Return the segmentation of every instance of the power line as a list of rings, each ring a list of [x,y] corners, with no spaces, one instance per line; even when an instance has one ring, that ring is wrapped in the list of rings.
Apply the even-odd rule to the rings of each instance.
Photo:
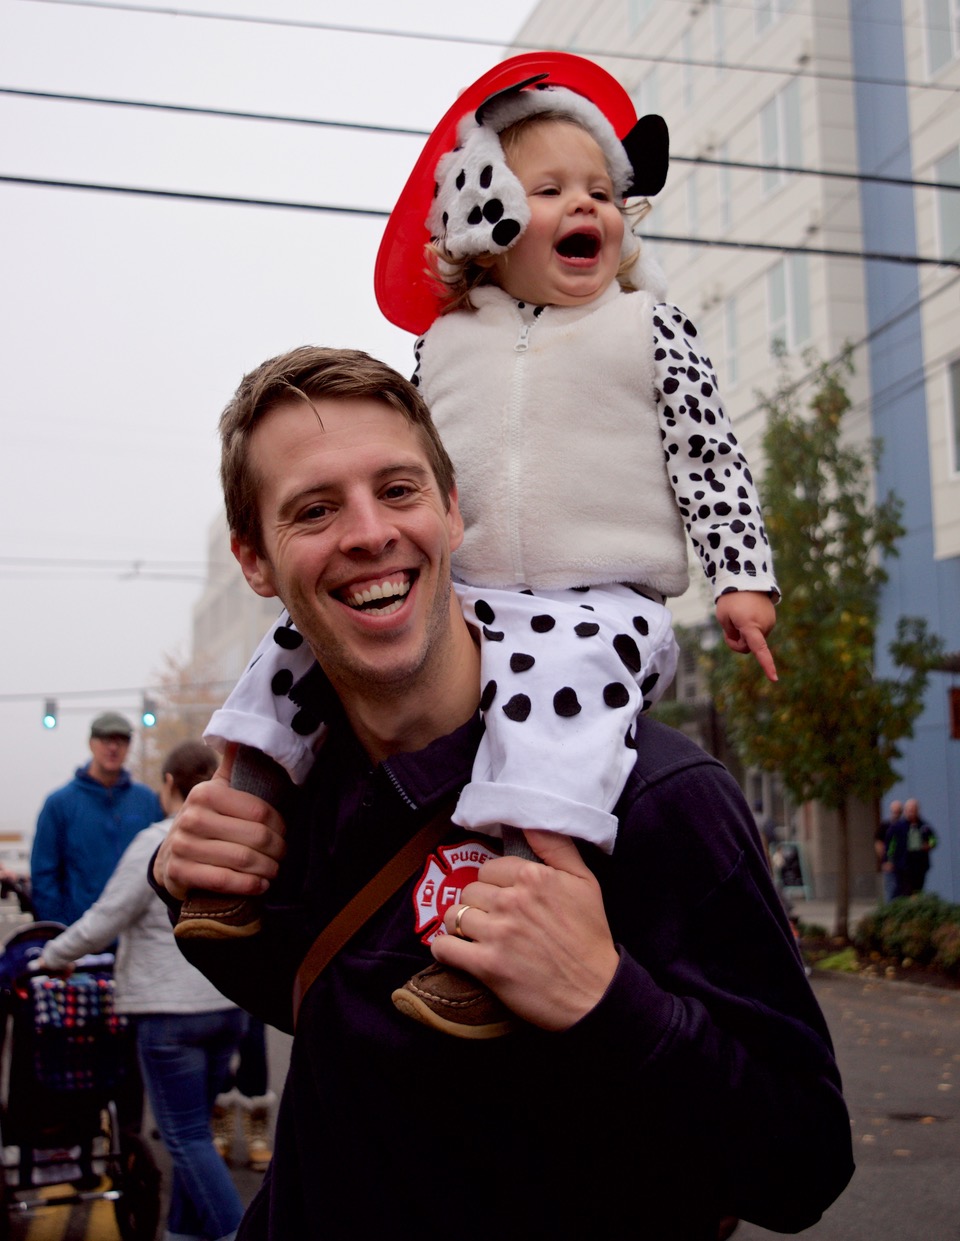
[[[0,94],[31,99],[167,112],[182,114],[286,124],[395,136],[428,138],[430,130],[353,121],[339,121],[286,114],[266,113],[103,96],[86,95],[0,86]],[[919,180],[858,172],[816,169],[796,165],[766,164],[743,161],[724,160],[705,156],[687,156],[671,153],[671,162],[745,170],[820,177],[937,190],[958,191],[960,187],[954,183]]]
[[[889,86],[897,88],[955,92],[956,88],[947,83],[917,82],[911,80],[860,76],[791,66],[785,67],[743,64],[576,46],[559,47],[550,43],[526,43],[516,40],[505,41],[477,36],[438,34],[379,27],[367,27],[299,19],[240,14],[213,13],[190,9],[124,3],[120,0],[24,0],[28,3],[40,3],[132,13],[228,22],[293,29],[304,29],[328,32],[503,49],[508,46],[511,52],[557,50],[568,51],[582,56],[724,71],[796,76],[827,81]]]
[[[384,209],[219,195],[128,186],[113,184],[34,178],[0,174],[0,182],[45,188],[54,188],[160,198],[175,200],[340,214],[386,219],[391,213]],[[905,255],[853,250],[843,250],[742,240],[717,239],[649,233],[643,235],[646,240],[666,243],[764,251],[785,254],[803,254],[826,257],[891,262],[921,266],[960,267],[960,258]]]
[[[115,700],[132,696],[139,698],[143,693],[154,694],[163,699],[165,705],[172,714],[182,706],[164,695],[187,693],[200,690],[214,692],[218,690],[229,690],[235,684],[235,680],[188,682],[179,682],[173,687],[165,685],[141,686],[113,689],[101,689],[58,691],[46,690],[29,692],[0,693],[0,703],[29,702],[37,700],[54,699],[58,701],[67,699],[108,698]],[[196,704],[181,704],[185,707]]]

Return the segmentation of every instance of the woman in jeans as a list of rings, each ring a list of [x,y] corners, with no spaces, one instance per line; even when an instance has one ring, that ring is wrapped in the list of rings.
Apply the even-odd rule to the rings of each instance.
[[[190,741],[175,747],[164,764],[161,801],[168,818],[139,832],[127,849],[98,901],[73,925],[44,946],[41,968],[63,971],[80,956],[101,950],[119,937],[115,968],[115,1007],[135,1022],[138,1053],[154,1117],[174,1166],[165,1241],[233,1241],[244,1207],[229,1172],[214,1146],[211,1128],[212,1103],[227,1081],[231,1061],[245,1028],[246,1017],[182,957],[176,944],[165,907],[147,885],[148,865],[190,788],[212,776],[218,756],[203,743]]]

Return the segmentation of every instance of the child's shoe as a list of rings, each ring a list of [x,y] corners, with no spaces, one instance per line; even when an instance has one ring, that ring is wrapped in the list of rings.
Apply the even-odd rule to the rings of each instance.
[[[514,1031],[520,1020],[486,987],[471,976],[459,970],[434,963],[415,975],[392,994],[393,1003],[403,1014],[434,1029],[456,1037],[468,1039],[487,1039],[499,1037]]]

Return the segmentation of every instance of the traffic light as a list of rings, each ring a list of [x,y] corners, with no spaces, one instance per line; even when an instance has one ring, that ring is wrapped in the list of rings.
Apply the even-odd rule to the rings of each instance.
[[[144,693],[142,702],[141,721],[144,728],[151,728],[155,726],[157,722],[157,715],[156,704],[153,698]]]
[[[55,728],[58,722],[57,715],[57,707],[56,700],[52,699],[48,699],[45,703],[44,712],[42,722],[45,729],[51,730]]]

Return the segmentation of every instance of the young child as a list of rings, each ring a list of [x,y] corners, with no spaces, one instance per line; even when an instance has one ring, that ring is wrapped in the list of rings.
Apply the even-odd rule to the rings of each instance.
[[[713,587],[718,620],[731,649],[753,652],[770,679],[777,678],[765,635],[773,628],[777,589],[755,486],[717,394],[715,376],[689,319],[663,301],[662,273],[639,257],[639,243],[625,223],[624,199],[659,192],[667,174],[667,133],[661,118],[645,117],[622,142],[597,97],[620,119],[633,106],[612,77],[576,56],[536,54],[503,63],[494,76],[507,87],[478,100],[476,83],[435,132],[391,218],[378,259],[377,292],[382,311],[401,326],[427,326],[416,345],[418,383],[456,467],[465,538],[453,561],[462,611],[480,639],[484,736],[453,821],[468,830],[504,837],[506,850],[532,857],[519,828],[553,829],[612,852],[618,826],[613,810],[633,763],[637,716],[659,698],[675,672],[676,646],[665,601],[688,586],[686,531]],[[285,651],[298,637],[287,623],[264,639],[250,671],[211,722],[206,738],[256,744],[302,781],[312,761],[318,720],[307,711],[284,726],[273,703],[309,676],[310,653]],[[479,1037],[477,1017],[458,1029],[459,990],[475,1005],[477,983],[433,965],[393,995],[398,1009],[450,1033]],[[437,182],[428,223],[431,279],[424,269],[421,198],[424,167]],[[499,1033],[507,1026],[494,1005],[480,1032]],[[456,137],[436,159],[456,111]]]

